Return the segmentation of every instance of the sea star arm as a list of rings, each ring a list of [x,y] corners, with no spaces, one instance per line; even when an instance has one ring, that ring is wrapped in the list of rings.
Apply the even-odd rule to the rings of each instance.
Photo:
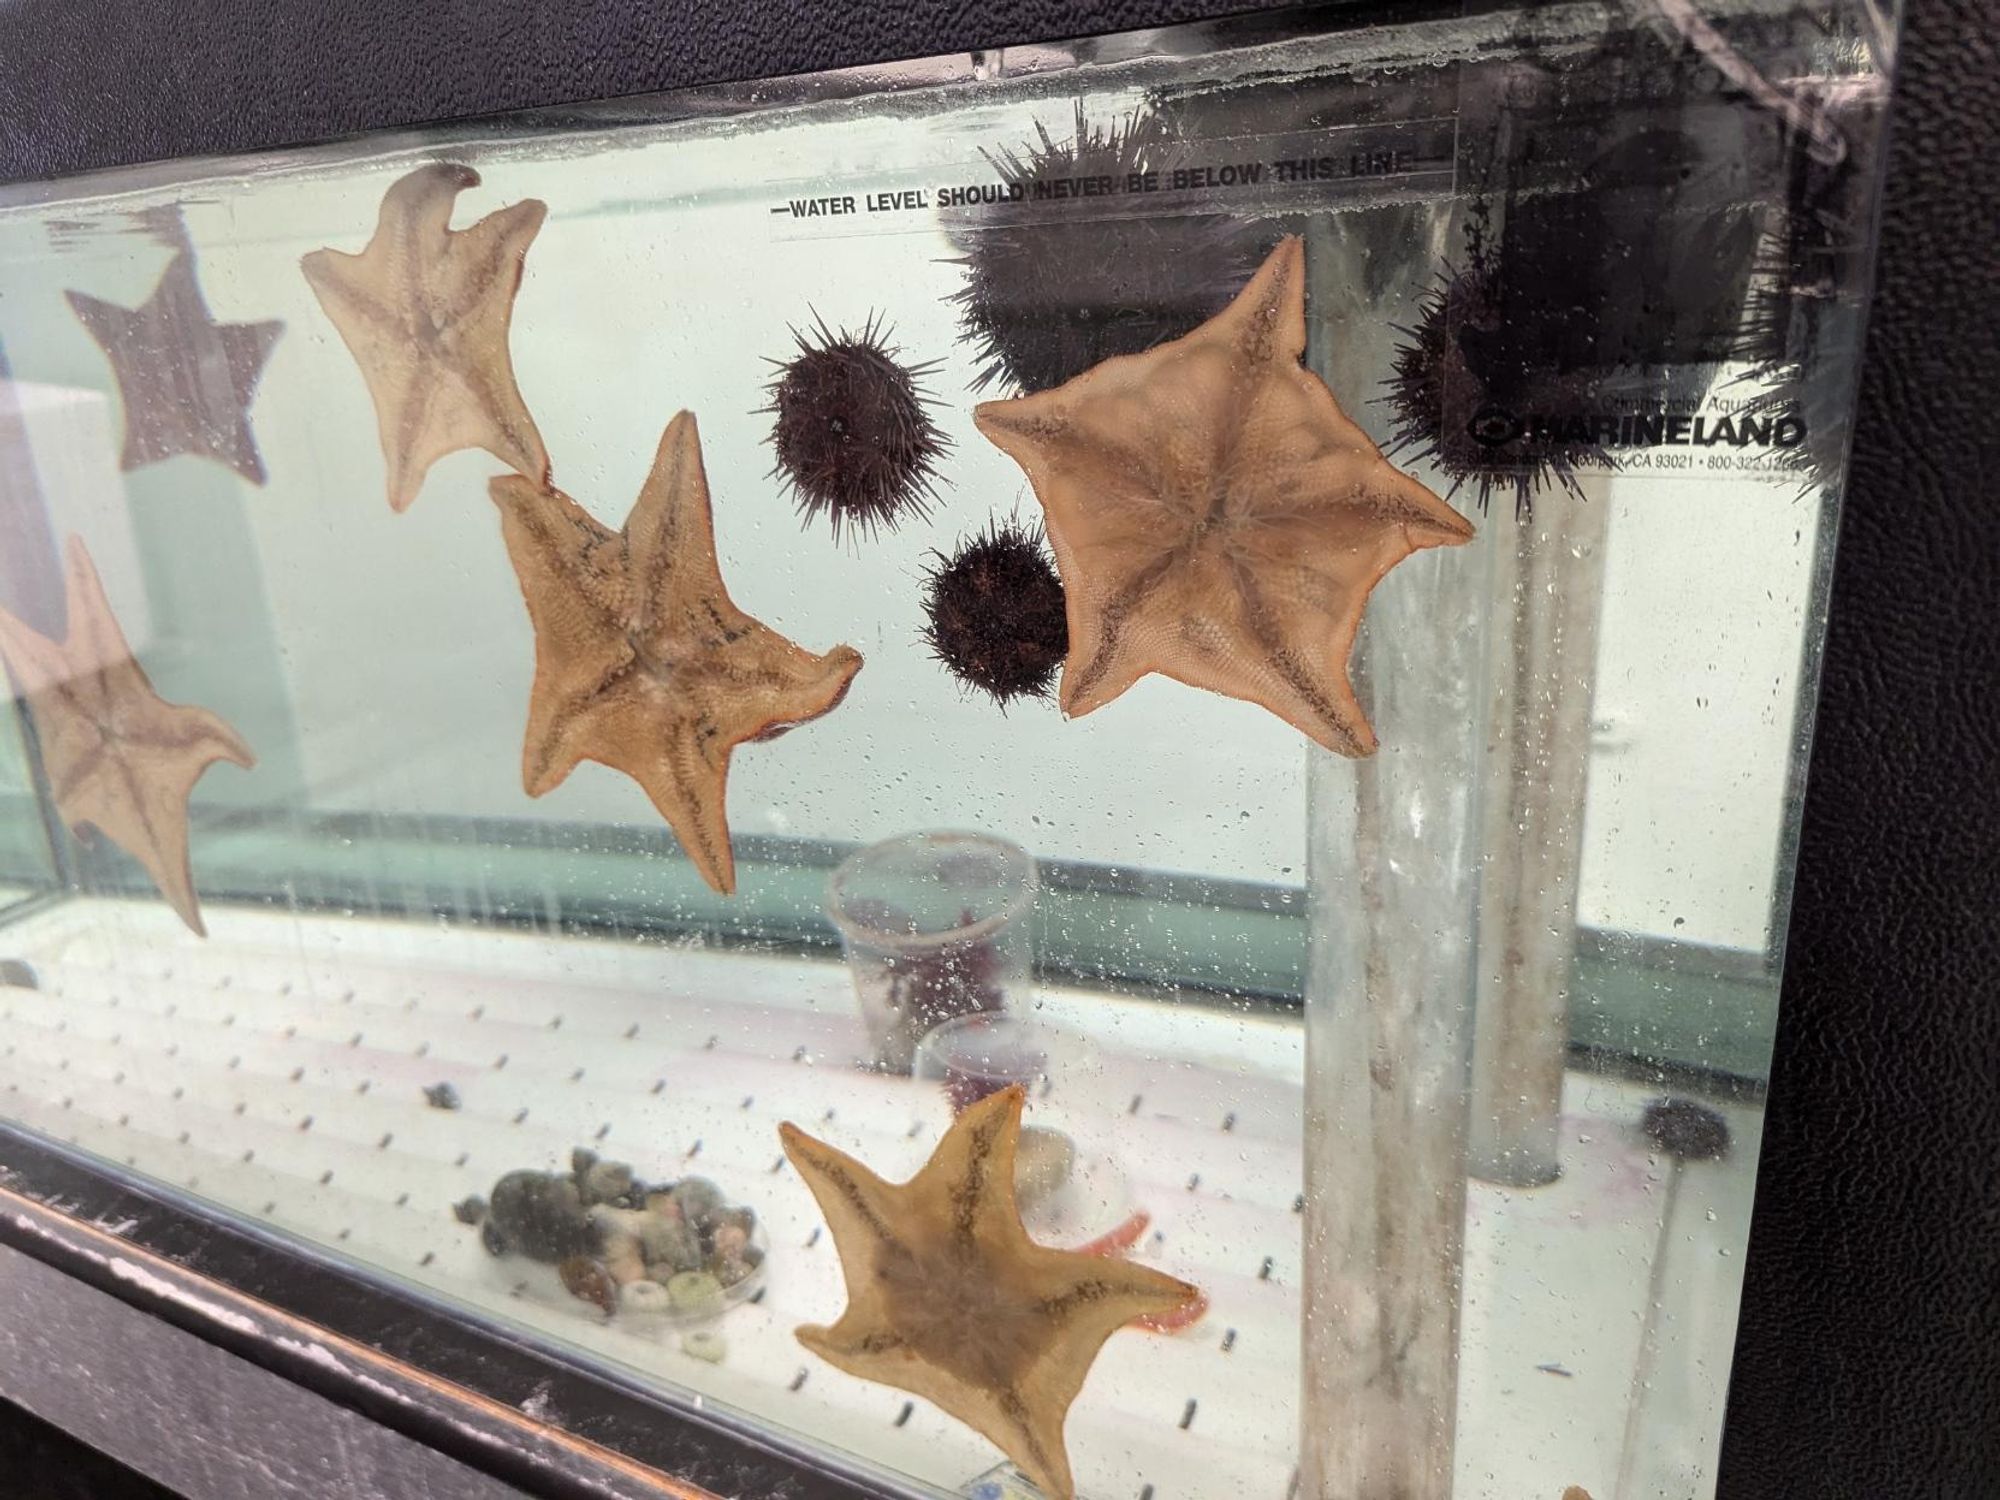
[[[546,204],[530,198],[510,205],[449,236],[447,253],[456,283],[456,304],[451,301],[453,288],[439,290],[450,324],[451,354],[449,368],[466,390],[467,400],[444,406],[434,420],[436,432],[420,453],[434,449],[425,464],[461,447],[481,447],[523,475],[546,482],[551,464],[542,438],[519,390],[510,352],[511,313],[524,275],[527,253],[546,217]]]
[[[62,648],[4,609],[0,607],[0,653],[12,671],[23,697],[29,699],[54,691],[70,680],[72,673]]]
[[[1200,1295],[1196,1288],[1164,1273],[1117,1258],[1090,1257],[1036,1247],[1039,1277],[1045,1288],[1041,1308],[1044,1316],[1061,1322],[1068,1332],[1065,1341],[1047,1346],[1000,1403],[1000,1417],[1016,1429],[1016,1439],[1002,1444],[1037,1484],[1053,1495],[1071,1495],[1074,1487],[1063,1434],[1067,1414],[1106,1340],[1142,1316],[1167,1317]]]
[[[1306,330],[1304,315],[1305,267],[1303,238],[1293,234],[1283,239],[1227,308],[1192,334],[1189,339],[1226,348],[1244,371],[1253,372],[1272,366],[1294,371],[1305,354]]]
[[[363,375],[377,421],[378,440],[383,455],[391,508],[400,513],[413,501],[429,463],[419,464],[410,450],[409,432],[424,427],[440,375],[387,298],[386,277],[380,258],[371,264],[370,256],[388,257],[392,252],[373,243],[363,256],[327,249],[307,253],[300,262],[305,277]]]
[[[980,405],[974,419],[981,432],[1022,466],[1047,514],[1047,533],[1064,585],[1068,649],[1059,700],[1065,715],[1077,716],[1110,701],[1157,666],[1156,659],[1134,644],[1130,617],[1144,606],[1186,524],[1158,453],[1129,443],[1125,434],[1142,426],[1136,404],[1122,393],[1127,376],[1116,367],[1138,363],[1137,359],[1112,359],[1085,379],[1105,378],[1088,407],[1054,392]]]
[[[703,743],[721,733],[723,753],[746,740],[767,738],[829,712],[842,700],[863,660],[851,647],[840,645],[821,655],[806,650],[742,611],[730,597],[721,576],[713,532],[712,505],[694,414],[682,411],[671,420],[662,437],[652,468],[625,526],[635,611],[632,641],[645,660],[680,680],[672,684],[685,698],[704,700]]]
[[[144,868],[175,911],[196,935],[207,935],[196,897],[190,860],[187,803],[193,787],[210,764],[224,759],[247,769],[255,765],[254,755],[231,727],[218,716],[201,708],[160,703],[143,734],[123,754],[114,749],[57,804],[71,827],[93,826],[130,854]]]
[[[629,775],[644,790],[706,882],[724,895],[733,894],[735,883],[733,851],[726,816],[727,775],[733,743],[715,720],[696,703],[677,699],[671,690],[640,674],[622,685],[590,716],[588,756]]]
[[[0,610],[0,649],[28,695],[57,809],[72,830],[96,829],[137,859],[191,930],[204,935],[189,864],[187,802],[191,789],[208,765],[222,758],[249,769],[256,759],[232,726],[206,709],[163,702],[131,654],[82,540],[72,537],[66,566],[68,627],[60,646]]]
[[[523,751],[523,786],[530,796],[539,796],[559,785],[579,761],[591,753],[592,728],[586,712],[636,671],[637,663],[625,637],[629,607],[623,543],[568,496],[511,474],[491,480],[488,491],[501,513],[503,537],[518,576],[535,635],[536,665]]]
[[[458,194],[480,183],[478,171],[459,162],[431,162],[401,175],[385,192],[379,209],[376,236],[397,257],[405,273],[439,256],[450,233],[449,223]]]
[[[873,1310],[879,1308],[883,1291],[875,1270],[880,1249],[898,1243],[904,1212],[897,1198],[897,1189],[850,1155],[810,1135],[788,1121],[778,1127],[784,1153],[813,1194],[840,1250],[850,1306],[858,1302]]]
[[[285,325],[281,321],[271,320],[250,323],[220,325],[219,331],[233,399],[229,454],[219,455],[228,463],[261,484],[264,472],[249,424],[249,407],[264,366]],[[254,477],[247,471],[255,469]]]
[[[132,348],[138,320],[134,311],[74,290],[65,290],[65,298],[88,334],[113,361],[114,378],[119,372],[114,350]],[[166,448],[155,441],[157,435],[142,418],[142,414],[132,410],[132,394],[119,387],[124,408],[124,426],[120,457],[120,469],[127,471],[171,455]]]
[[[252,432],[249,416],[259,369],[268,352],[278,324],[222,325],[213,330],[213,346],[195,360],[190,374],[203,389],[200,402],[207,415],[182,438],[182,444],[219,462],[252,484],[263,485],[268,476]]]
[[[75,290],[66,290],[63,295],[76,316],[100,348],[110,349],[124,333],[133,315],[131,310]]]
[[[662,434],[653,464],[625,526],[632,567],[636,604],[635,632],[654,650],[668,645],[679,623],[674,611],[689,608],[713,616],[714,628],[727,636],[740,631],[744,618],[731,601],[721,577],[713,532],[712,503],[694,413],[684,410],[675,414]]]

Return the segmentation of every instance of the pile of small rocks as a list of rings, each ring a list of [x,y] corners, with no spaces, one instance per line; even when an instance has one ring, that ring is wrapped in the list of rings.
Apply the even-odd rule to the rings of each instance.
[[[460,1222],[479,1225],[483,1246],[494,1256],[517,1254],[554,1266],[570,1295],[600,1307],[605,1314],[697,1320],[719,1314],[763,1263],[763,1250],[753,1243],[757,1218],[750,1207],[730,1204],[716,1183],[694,1175],[666,1184],[640,1182],[626,1163],[604,1160],[585,1147],[575,1150],[569,1173],[518,1169],[499,1178],[488,1200],[473,1196],[453,1206]]]

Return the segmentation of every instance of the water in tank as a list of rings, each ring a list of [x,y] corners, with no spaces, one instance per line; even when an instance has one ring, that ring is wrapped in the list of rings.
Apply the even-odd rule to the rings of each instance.
[[[890,65],[0,188],[0,644],[13,690],[0,739],[0,1116],[123,1173],[589,1360],[898,1494],[1154,1500],[1704,1496],[1713,1490],[1862,314],[1894,22],[1878,3],[1656,2],[1498,8],[1376,25],[1336,9]]]

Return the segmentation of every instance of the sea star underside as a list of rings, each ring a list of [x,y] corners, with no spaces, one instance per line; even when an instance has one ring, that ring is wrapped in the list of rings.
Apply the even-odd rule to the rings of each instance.
[[[666,428],[650,473],[622,530],[612,533],[565,494],[511,475],[490,484],[536,637],[536,667],[523,758],[523,788],[537,797],[559,785],[580,760],[591,759],[623,772],[641,784],[708,884],[725,895],[734,891],[734,861],[724,807],[730,752],[746,740],[767,739],[832,710],[844,696],[863,658],[846,644],[815,656],[735,606],[719,576],[709,495],[694,416],[681,411]]]
[[[1075,1491],[1062,1430],[1067,1412],[1107,1338],[1140,1316],[1167,1317],[1199,1296],[1197,1289],[1166,1274],[1126,1261],[1043,1247],[1030,1239],[1020,1220],[1013,1184],[1024,1092],[1017,1086],[994,1093],[961,1112],[918,1174],[902,1185],[888,1183],[854,1159],[787,1123],[780,1127],[785,1153],[813,1192],[833,1233],[845,1277],[848,1305],[836,1325],[799,1327],[800,1343],[844,1372],[918,1394],[989,1438],[1053,1500],[1072,1500]]]
[[[1060,689],[1062,711],[1076,717],[1107,704],[1149,672],[1264,706],[1331,750],[1355,757],[1373,752],[1377,741],[1347,677],[1346,664],[1368,594],[1390,568],[1419,549],[1469,541],[1472,525],[1424,485],[1394,468],[1301,361],[1305,340],[1303,242],[1292,236],[1278,246],[1228,307],[1186,336],[1137,355],[1113,357],[1054,390],[976,407],[977,428],[1023,467],[1046,514],[1046,529],[1066,591],[1069,646]]]
[[[223,759],[247,769],[255,765],[254,755],[232,727],[210,710],[163,701],[133,657],[83,541],[73,536],[68,545],[66,634],[59,644],[0,609],[0,650],[30,708],[57,811],[74,833],[92,826],[136,858],[190,930],[206,935],[191,876],[187,801],[195,783],[210,764]]]
[[[64,294],[75,314],[109,359],[120,393],[125,427],[119,467],[128,471],[181,453],[214,459],[253,484],[262,485],[267,475],[249,422],[249,410],[265,362],[284,326],[282,322],[224,323],[215,321],[199,288],[193,251],[183,248],[172,258],[154,292],[139,307],[130,309],[72,290]]]
[[[508,343],[512,312],[528,249],[547,214],[545,204],[531,198],[498,210],[461,232],[447,227],[457,195],[480,182],[478,173],[463,165],[435,162],[401,177],[383,196],[376,233],[359,255],[324,249],[303,256],[301,266],[321,305],[360,366],[375,407],[386,466],[389,504],[400,513],[413,502],[432,463],[458,449],[481,448],[530,479],[547,484],[550,460],[516,384]]]

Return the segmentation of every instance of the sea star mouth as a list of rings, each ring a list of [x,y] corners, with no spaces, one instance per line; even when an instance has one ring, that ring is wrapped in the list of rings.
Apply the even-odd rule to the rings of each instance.
[[[678,675],[673,660],[650,654],[641,635],[634,629],[628,628],[625,639],[632,658],[632,665],[643,675],[656,685],[666,689],[673,686]]]

